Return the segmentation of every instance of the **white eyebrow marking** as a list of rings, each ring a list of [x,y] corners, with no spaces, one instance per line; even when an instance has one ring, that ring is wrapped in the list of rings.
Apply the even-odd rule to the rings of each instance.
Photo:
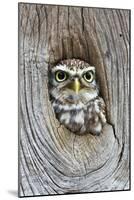
[[[51,69],[54,74],[57,70],[62,70],[68,73],[72,76],[77,75],[81,76],[82,74],[88,72],[86,71],[93,70],[95,73],[95,67],[94,66],[90,66],[82,69],[76,67],[75,69],[75,66],[73,70],[72,70],[65,64],[61,65],[63,64],[59,64],[57,65]]]
[[[57,70],[61,70],[66,72],[72,74],[70,75],[75,75],[77,73],[75,71],[71,71],[64,63],[64,65],[58,64],[60,65],[56,65],[53,69],[52,67],[52,71],[53,73],[57,71]],[[71,72],[72,73],[70,73],[70,72]]]

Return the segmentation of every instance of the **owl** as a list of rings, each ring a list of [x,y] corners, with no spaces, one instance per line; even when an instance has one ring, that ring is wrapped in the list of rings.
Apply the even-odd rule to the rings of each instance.
[[[50,101],[51,101],[54,111],[59,122],[72,132],[78,134],[84,134],[89,133],[95,135],[100,135],[103,127],[106,123],[105,104],[103,99],[99,95],[99,89],[96,78],[96,72],[95,67],[82,60],[78,59],[67,59],[61,61],[50,68],[48,73]]]

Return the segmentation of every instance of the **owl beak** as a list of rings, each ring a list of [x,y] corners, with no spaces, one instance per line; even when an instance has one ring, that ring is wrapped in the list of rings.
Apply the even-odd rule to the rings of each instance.
[[[81,86],[78,78],[75,78],[73,82],[71,82],[68,86],[68,88],[74,90],[76,93],[77,95],[78,93],[81,88]]]

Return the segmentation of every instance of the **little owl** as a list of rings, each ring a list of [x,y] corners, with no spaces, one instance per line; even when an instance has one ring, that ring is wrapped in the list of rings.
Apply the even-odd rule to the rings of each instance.
[[[49,87],[50,99],[57,118],[61,124],[74,133],[81,134],[90,133],[94,135],[98,135],[101,133],[102,129],[106,122],[105,109],[105,104],[103,99],[99,95],[99,88],[97,84],[96,79],[95,67],[90,65],[84,61],[77,59],[67,59],[61,61],[50,69],[49,70]]]

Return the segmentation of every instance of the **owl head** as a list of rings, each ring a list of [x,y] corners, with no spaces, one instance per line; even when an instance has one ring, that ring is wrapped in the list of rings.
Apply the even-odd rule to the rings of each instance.
[[[58,101],[63,105],[68,105],[70,106],[75,105],[83,106],[85,105],[90,101],[97,97],[99,92],[98,87],[96,82],[96,78],[95,67],[89,64],[84,61],[77,59],[66,59],[68,60],[63,60],[50,68],[49,73],[49,91],[51,99],[57,100]]]

